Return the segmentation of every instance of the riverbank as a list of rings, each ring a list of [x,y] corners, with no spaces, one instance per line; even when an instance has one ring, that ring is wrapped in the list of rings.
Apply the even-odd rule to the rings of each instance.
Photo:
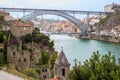
[[[53,41],[54,39],[55,44],[54,46],[55,50],[59,52],[61,51],[61,47],[63,47],[63,49],[67,58],[71,65],[71,67],[74,66],[74,61],[73,61],[75,58],[83,64],[85,60],[90,58],[94,51],[99,51],[101,55],[103,55],[109,52],[111,52],[114,56],[115,54],[116,58],[120,58],[120,44],[116,43],[102,41],[98,40],[86,39],[86,40],[79,38],[80,39],[73,37],[72,37],[65,35],[50,35],[50,37]]]
[[[104,41],[111,42],[120,43],[120,37],[119,36],[115,36],[105,35],[99,35],[91,34],[91,35],[79,37],[82,39],[89,39],[93,40]]]

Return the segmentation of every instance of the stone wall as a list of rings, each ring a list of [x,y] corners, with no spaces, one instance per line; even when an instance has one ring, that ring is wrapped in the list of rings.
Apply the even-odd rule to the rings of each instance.
[[[8,46],[7,49],[8,53],[7,54],[7,58],[8,62],[13,63],[15,64],[18,69],[19,70],[23,70],[28,67],[30,67],[30,52],[27,50],[18,50],[17,46]]]
[[[11,30],[11,31],[16,37],[20,37],[25,35],[29,33],[32,34],[33,27],[22,27],[12,26],[10,30]]]

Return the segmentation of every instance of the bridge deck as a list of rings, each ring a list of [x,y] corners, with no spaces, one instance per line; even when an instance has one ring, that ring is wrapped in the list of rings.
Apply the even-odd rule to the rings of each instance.
[[[73,14],[87,14],[85,13],[94,14],[110,14],[114,12],[109,12],[95,11],[86,11],[72,10],[65,10],[51,9],[41,9],[27,8],[12,8],[0,7],[0,10],[8,11],[13,12],[33,12],[37,10],[48,11],[61,11],[71,14],[75,13]]]
[[[78,32],[71,32],[73,33],[69,32],[71,33],[61,32],[46,32],[43,34],[49,34],[47,35],[56,34],[66,35],[75,34],[79,34],[80,35],[82,33]]]

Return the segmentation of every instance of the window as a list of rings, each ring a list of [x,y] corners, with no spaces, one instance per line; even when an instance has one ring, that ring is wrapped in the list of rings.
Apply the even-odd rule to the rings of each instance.
[[[23,56],[23,51],[22,54]]]
[[[62,76],[65,76],[65,69],[63,67],[62,72]]]
[[[15,47],[12,47],[12,51],[14,48]]]
[[[46,69],[45,67],[44,72],[47,72],[47,68]]]
[[[26,30],[25,26],[24,29],[25,30]]]
[[[44,68],[43,67],[42,72],[44,72]]]
[[[39,75],[41,72],[41,71],[37,69],[36,70],[36,71]]]
[[[24,62],[26,62],[26,58],[24,58]]]
[[[46,75],[43,75],[43,79],[46,79]]]
[[[57,68],[55,68],[55,74],[57,74]]]
[[[21,62],[21,59],[19,59],[19,62]]]
[[[15,56],[15,52],[13,52],[14,57]]]

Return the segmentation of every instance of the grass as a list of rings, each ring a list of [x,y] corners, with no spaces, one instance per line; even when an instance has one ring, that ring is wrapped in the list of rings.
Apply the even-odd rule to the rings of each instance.
[[[99,26],[103,24],[113,16],[113,14],[109,14],[109,15],[99,21],[97,24]]]
[[[12,64],[12,68],[7,68],[5,71],[12,74],[25,79],[26,80],[39,80],[32,77],[28,76],[23,73],[16,70]]]

